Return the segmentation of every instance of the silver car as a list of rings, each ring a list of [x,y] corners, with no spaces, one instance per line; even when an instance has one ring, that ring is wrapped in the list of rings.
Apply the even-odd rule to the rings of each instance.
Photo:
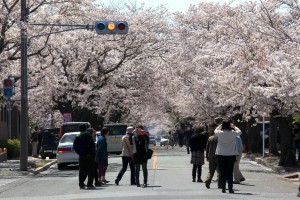
[[[57,161],[58,169],[61,170],[65,168],[68,164],[78,164],[79,160],[79,156],[73,149],[73,143],[76,137],[76,136],[80,134],[80,132],[71,132],[69,133],[65,133],[62,137],[58,145],[57,150]]]

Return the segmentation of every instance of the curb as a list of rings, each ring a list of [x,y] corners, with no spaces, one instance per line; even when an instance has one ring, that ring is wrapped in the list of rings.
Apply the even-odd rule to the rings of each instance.
[[[41,167],[40,167],[35,170],[31,172],[35,175],[39,174],[39,173],[44,171],[48,169],[48,168],[54,164],[58,163],[57,162],[57,160],[54,160],[50,162]]]
[[[300,173],[297,172],[299,171],[294,169],[296,168],[290,167],[284,167],[275,165],[267,162],[262,158],[258,158],[253,155],[246,155],[243,157],[250,159],[251,161],[255,161],[255,162],[264,166],[271,169],[274,173],[276,173],[280,175],[284,175],[283,178],[288,179],[294,179],[294,181],[300,181]]]

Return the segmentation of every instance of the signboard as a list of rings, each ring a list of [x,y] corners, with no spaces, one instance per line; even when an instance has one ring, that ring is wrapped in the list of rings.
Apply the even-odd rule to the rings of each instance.
[[[70,113],[63,113],[64,122],[72,122],[72,114]]]

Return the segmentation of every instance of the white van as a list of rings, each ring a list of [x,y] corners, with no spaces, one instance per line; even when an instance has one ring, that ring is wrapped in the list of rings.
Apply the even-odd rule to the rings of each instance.
[[[122,152],[122,137],[126,134],[127,126],[126,124],[105,124],[104,127],[105,127],[109,130],[109,134],[107,138],[108,149],[108,153],[117,154],[121,154]],[[97,132],[97,135],[100,135],[100,132]]]

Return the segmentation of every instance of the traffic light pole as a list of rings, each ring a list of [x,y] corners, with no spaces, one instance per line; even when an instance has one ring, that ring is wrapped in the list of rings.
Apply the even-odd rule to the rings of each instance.
[[[27,25],[28,13],[27,4],[26,0],[21,0],[21,55],[21,119],[20,146],[20,171],[27,171],[28,159],[28,142],[29,130],[28,109],[28,77],[27,56]]]

